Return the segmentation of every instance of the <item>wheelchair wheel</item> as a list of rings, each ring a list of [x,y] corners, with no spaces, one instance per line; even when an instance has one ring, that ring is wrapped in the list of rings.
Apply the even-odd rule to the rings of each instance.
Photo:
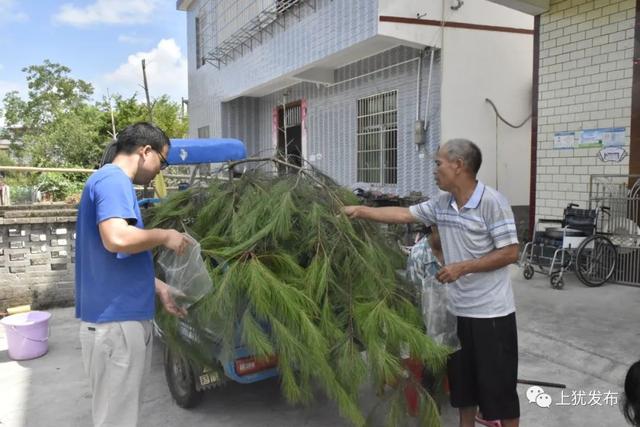
[[[593,235],[582,242],[577,250],[575,262],[575,268],[577,276],[581,282],[590,287],[596,287],[601,285],[611,278],[615,269],[617,257],[617,249],[608,238],[600,235]]]
[[[559,273],[553,273],[550,278],[550,283],[552,288],[560,290],[564,287],[564,282],[561,274]]]
[[[534,271],[533,266],[529,264],[525,264],[523,270],[523,276],[526,280],[530,280],[533,276],[534,275]]]

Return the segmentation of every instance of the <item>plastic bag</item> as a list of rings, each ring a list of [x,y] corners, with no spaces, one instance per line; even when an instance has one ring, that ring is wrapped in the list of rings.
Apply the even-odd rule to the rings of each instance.
[[[448,302],[448,286],[439,282],[434,278],[424,278],[422,285],[422,303],[423,317],[428,335],[437,343],[449,347],[454,351],[460,349],[460,344],[457,332],[457,317],[449,312],[447,308]]]
[[[165,248],[161,249],[157,258],[157,263],[164,274],[164,280],[168,285],[177,290],[176,303],[182,307],[187,308],[191,306],[206,294],[212,290],[213,284],[205,263],[201,255],[201,247],[199,243],[186,233],[185,234],[192,242],[185,250],[182,255],[178,255],[175,251]]]
[[[436,274],[443,267],[433,254],[429,246],[427,238],[423,238],[412,247],[407,264],[407,278],[419,288],[421,295],[420,299],[426,332],[436,343],[450,348],[454,351],[460,348],[460,344],[457,334],[457,318],[447,308],[449,299],[448,294],[448,286],[437,281]]]

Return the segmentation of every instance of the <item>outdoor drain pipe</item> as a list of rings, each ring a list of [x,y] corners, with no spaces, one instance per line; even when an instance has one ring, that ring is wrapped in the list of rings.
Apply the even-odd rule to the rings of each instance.
[[[420,88],[421,81],[422,61],[422,57],[423,51],[421,51],[419,56],[418,59],[417,78],[416,95],[416,123],[420,119],[419,115],[420,105],[420,98],[421,86]]]
[[[421,87],[422,59],[424,51],[420,51],[418,58],[417,79],[416,84],[416,115],[414,129],[414,142],[416,145],[416,150],[419,151],[423,145],[424,141],[424,132],[423,128],[424,124],[420,119],[420,103]]]
[[[434,53],[434,48],[433,45],[430,49],[430,58],[429,73],[427,85],[427,91],[425,111],[424,118],[424,131],[427,132],[429,125],[429,121],[428,116],[430,107],[431,85],[432,75],[433,71]]]

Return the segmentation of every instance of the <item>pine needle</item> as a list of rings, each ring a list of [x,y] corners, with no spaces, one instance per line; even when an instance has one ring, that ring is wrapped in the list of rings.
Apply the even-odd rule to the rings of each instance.
[[[206,355],[201,348],[187,345],[179,337],[177,321],[161,311],[158,315],[169,346],[202,364],[226,363],[234,360],[236,346],[243,344],[257,357],[277,355],[282,393],[289,402],[307,404],[313,401],[313,385],[317,385],[338,405],[341,414],[355,426],[364,426],[365,418],[358,404],[360,391],[366,383],[379,390],[389,384],[397,384],[388,400],[386,423],[391,426],[407,425],[406,403],[401,389],[408,381],[400,350],[406,347],[413,358],[423,361],[438,375],[444,369],[448,350],[435,344],[424,332],[421,313],[409,288],[397,276],[397,270],[403,268],[404,259],[394,243],[388,242],[382,226],[360,221],[351,221],[339,212],[342,205],[358,203],[355,196],[316,170],[302,169],[290,176],[276,177],[252,170],[235,181],[213,181],[208,188],[175,193],[153,210],[149,225],[185,229],[198,238],[214,284],[213,290],[190,309],[188,320],[197,330],[195,335],[215,342],[207,347],[217,349],[215,354]],[[420,396],[420,424],[427,426],[439,426],[439,417],[432,398],[423,391]]]

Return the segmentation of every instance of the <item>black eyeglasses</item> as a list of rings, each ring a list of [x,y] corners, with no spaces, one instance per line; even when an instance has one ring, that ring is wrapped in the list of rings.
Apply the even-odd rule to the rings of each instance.
[[[162,170],[166,169],[169,165],[168,161],[167,160],[162,154],[161,152],[157,151],[156,152],[159,156],[161,161],[160,164],[160,170]]]

